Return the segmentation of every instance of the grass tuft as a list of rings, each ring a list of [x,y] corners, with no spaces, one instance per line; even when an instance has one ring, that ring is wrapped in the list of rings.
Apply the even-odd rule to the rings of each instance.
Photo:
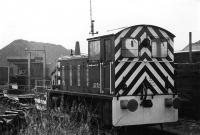
[[[59,109],[47,111],[39,111],[35,109],[34,109],[31,111],[27,112],[26,119],[27,124],[28,122],[28,127],[20,131],[20,135],[91,135],[91,133],[88,122],[84,122],[82,121],[78,122],[71,116],[65,113],[62,113]]]

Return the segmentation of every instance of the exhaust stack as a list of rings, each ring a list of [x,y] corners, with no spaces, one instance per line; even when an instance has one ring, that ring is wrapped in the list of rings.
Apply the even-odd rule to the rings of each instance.
[[[76,41],[75,48],[75,55],[80,55],[80,48],[79,41]]]

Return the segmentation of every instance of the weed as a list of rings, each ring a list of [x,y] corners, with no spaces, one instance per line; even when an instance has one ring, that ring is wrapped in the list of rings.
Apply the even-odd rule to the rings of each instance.
[[[28,124],[28,127],[25,129],[20,131],[20,134],[23,135],[90,135],[91,133],[90,129],[87,122],[86,123],[82,121],[78,122],[69,115],[65,113],[62,113],[59,109],[47,111],[39,111],[35,109],[31,110],[33,111],[28,112],[26,116],[26,120]]]

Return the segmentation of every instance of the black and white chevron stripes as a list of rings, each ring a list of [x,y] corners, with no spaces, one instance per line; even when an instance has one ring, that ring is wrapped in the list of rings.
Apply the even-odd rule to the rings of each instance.
[[[149,94],[169,94],[173,93],[174,89],[174,68],[173,63],[174,59],[173,42],[174,35],[167,31],[159,27],[150,25],[136,25],[138,26],[133,26],[125,29],[116,34],[115,41],[115,93],[118,93],[122,95],[136,95],[140,93],[145,85]],[[144,39],[152,40],[157,38],[163,39],[167,41],[167,58],[152,58],[152,52],[151,45],[144,47],[141,44]],[[139,56],[136,58],[123,58],[121,54],[122,38],[129,38],[129,37],[137,39],[139,42]]]

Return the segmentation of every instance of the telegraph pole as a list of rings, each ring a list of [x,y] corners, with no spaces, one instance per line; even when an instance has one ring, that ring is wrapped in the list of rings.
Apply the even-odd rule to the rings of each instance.
[[[192,32],[189,32],[189,62],[192,63]]]
[[[27,60],[28,58],[28,89],[29,93],[31,89],[31,53],[34,52],[43,52],[43,87],[45,88],[46,83],[45,85],[46,77],[46,55],[45,46],[43,50],[28,50],[26,47],[25,52],[26,53],[28,53]]]
[[[31,70],[30,72],[31,68],[30,70],[31,66],[31,51],[29,51],[26,47],[25,52],[26,53],[28,53],[27,60],[28,58],[28,90],[30,93],[31,86],[30,88],[31,84]]]
[[[46,54],[45,47],[44,45],[43,58],[43,88],[45,88],[46,82]]]

